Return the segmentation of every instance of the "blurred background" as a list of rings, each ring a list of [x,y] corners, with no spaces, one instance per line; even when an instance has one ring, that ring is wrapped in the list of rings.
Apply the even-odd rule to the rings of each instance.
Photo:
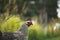
[[[0,31],[5,32],[14,32],[18,30],[18,28],[20,28],[24,22],[28,20],[28,19],[32,19],[34,21],[34,25],[31,25],[28,29],[28,40],[60,40],[60,0],[0,0]]]

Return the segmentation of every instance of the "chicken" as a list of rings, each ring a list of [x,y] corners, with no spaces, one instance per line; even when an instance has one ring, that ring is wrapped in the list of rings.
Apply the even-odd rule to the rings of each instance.
[[[28,27],[31,25],[33,25],[32,20],[28,20],[30,21],[26,21],[17,32],[20,32],[21,35],[21,37],[22,35],[24,40],[28,40]],[[21,38],[21,40],[22,40],[22,39]]]

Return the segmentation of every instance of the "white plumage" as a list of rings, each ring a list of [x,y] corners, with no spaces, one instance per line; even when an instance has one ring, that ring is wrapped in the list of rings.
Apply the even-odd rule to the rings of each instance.
[[[27,21],[20,27],[22,28],[18,28],[20,29],[16,32],[18,32],[23,36],[24,40],[28,40],[28,27],[33,24],[32,21]]]

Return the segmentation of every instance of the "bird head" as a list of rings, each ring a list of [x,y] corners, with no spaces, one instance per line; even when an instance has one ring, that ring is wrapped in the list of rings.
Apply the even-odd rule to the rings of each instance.
[[[34,21],[30,20],[29,20],[25,23],[29,26],[28,27],[34,24]]]

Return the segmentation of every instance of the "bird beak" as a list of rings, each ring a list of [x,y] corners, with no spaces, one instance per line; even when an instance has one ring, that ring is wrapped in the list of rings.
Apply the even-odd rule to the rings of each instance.
[[[36,24],[34,23],[36,22],[32,21],[32,25]]]

